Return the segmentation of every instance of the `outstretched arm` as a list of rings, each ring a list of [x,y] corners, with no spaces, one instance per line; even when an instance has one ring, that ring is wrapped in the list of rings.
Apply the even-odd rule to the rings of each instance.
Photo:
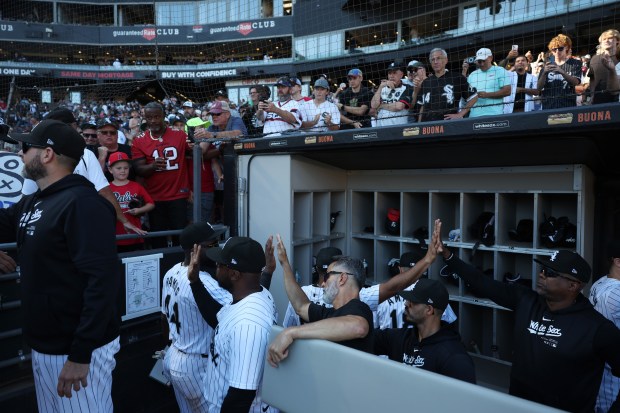
[[[271,366],[275,367],[288,356],[288,350],[291,344],[297,339],[321,339],[338,342],[362,338],[368,334],[370,327],[367,320],[363,317],[355,315],[344,315],[346,316],[333,317],[295,327],[290,327],[284,330],[277,336],[269,347],[268,354],[268,361]]]
[[[424,258],[416,263],[416,265],[405,272],[397,275],[385,282],[379,285],[379,303],[380,303],[392,297],[401,291],[408,287],[419,279],[435,260],[437,256],[437,251],[434,245],[429,245],[428,250]],[[435,222],[433,232],[433,237],[440,233],[441,227],[441,221],[437,219]]]
[[[215,300],[207,290],[204,284],[200,281],[199,274],[199,259],[201,248],[200,244],[195,244],[192,252],[188,269],[188,278],[193,295],[199,310],[203,318],[211,327],[215,329],[218,323],[217,318],[217,314],[222,307],[222,305]]]
[[[296,281],[287,256],[287,253],[279,233],[277,236],[277,245],[278,259],[283,270],[284,276],[284,283],[288,298],[296,312],[304,321],[309,321],[309,311],[310,301],[299,285]]]

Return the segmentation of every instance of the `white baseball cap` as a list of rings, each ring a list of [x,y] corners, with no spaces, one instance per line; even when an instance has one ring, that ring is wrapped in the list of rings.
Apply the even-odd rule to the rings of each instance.
[[[480,48],[476,53],[476,60],[485,60],[493,55],[491,50],[487,48]]]

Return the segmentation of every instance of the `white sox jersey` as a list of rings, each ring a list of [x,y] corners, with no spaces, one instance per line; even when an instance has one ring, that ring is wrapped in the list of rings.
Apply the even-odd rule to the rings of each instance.
[[[238,302],[224,306],[217,314],[218,324],[210,346],[209,361],[205,380],[206,396],[209,406],[209,413],[219,412],[230,387],[246,390],[260,390],[271,326],[276,324],[277,312],[273,298],[267,289],[263,288],[260,292],[251,294]],[[258,391],[249,411],[257,413],[277,412],[278,410],[262,402]]]
[[[296,119],[296,124],[291,124],[282,119],[279,115],[274,112],[265,112],[264,125],[263,131],[264,135],[274,134],[285,131],[299,129],[301,126],[301,117],[299,109],[299,103],[292,99],[287,100],[289,101],[283,102],[278,101],[272,102],[280,109],[293,113]]]
[[[405,312],[404,299],[398,294],[389,298],[380,304],[376,312],[375,323],[375,328],[384,329],[393,328],[412,327],[413,325],[405,320],[404,316]],[[454,322],[457,318],[450,305],[449,304],[442,315],[442,320],[448,323]],[[415,287],[415,283],[405,289],[406,290],[410,290]]]
[[[368,305],[373,313],[373,317],[378,307],[379,299],[379,283],[370,287],[361,288],[359,295],[360,295],[360,300]],[[312,303],[330,308],[333,306],[323,302],[323,288],[311,285],[301,287],[302,289]],[[300,325],[300,319],[289,301],[283,322],[283,326],[287,327]]]
[[[589,298],[595,309],[608,319],[612,321],[616,326],[620,328],[620,280],[606,276],[603,276],[592,285]],[[613,375],[610,365],[606,363],[605,366],[595,408],[596,412],[607,412],[615,401],[620,389],[620,378]]]
[[[187,277],[188,267],[178,263],[169,270],[164,277],[162,292],[162,311],[168,320],[169,328],[169,337],[176,348],[187,354],[207,354],[212,333],[212,329],[204,320],[199,311],[191,290],[190,284]],[[208,273],[200,271],[199,275],[200,279],[211,295],[219,304],[226,305],[232,301],[232,295],[220,286]]]

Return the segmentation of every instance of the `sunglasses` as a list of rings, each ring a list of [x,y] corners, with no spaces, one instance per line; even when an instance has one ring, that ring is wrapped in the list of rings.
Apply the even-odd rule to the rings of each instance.
[[[326,281],[328,280],[330,276],[334,275],[345,274],[354,276],[354,274],[342,271],[336,271],[332,270],[332,271],[327,272],[324,277],[324,281]]]
[[[560,52],[564,51],[565,47],[558,47],[556,48],[552,48],[551,51],[554,52]]]
[[[32,148],[39,148],[43,149],[47,147],[47,146],[36,145],[27,143],[25,142],[21,142],[21,149],[23,154],[25,154]]]
[[[545,277],[550,278],[563,278],[568,280],[570,281],[577,282],[579,281],[569,277],[567,277],[558,272],[544,266],[540,268],[540,273],[542,273]]]
[[[421,68],[418,67],[409,67],[407,68],[408,72],[416,72],[419,71],[417,70]]]
[[[103,135],[112,136],[117,135],[117,131],[98,131],[98,133]]]
[[[93,138],[93,139],[97,138],[97,134],[96,133],[92,134],[94,133],[82,133],[83,137],[86,138]]]
[[[211,113],[209,114],[213,117],[218,117],[223,114],[221,113]]]

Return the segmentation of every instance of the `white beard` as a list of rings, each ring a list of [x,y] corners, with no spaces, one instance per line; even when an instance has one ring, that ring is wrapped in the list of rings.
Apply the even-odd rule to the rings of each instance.
[[[335,298],[339,292],[339,290],[335,282],[333,282],[327,286],[324,290],[323,299],[324,303],[331,305],[332,305]]]

